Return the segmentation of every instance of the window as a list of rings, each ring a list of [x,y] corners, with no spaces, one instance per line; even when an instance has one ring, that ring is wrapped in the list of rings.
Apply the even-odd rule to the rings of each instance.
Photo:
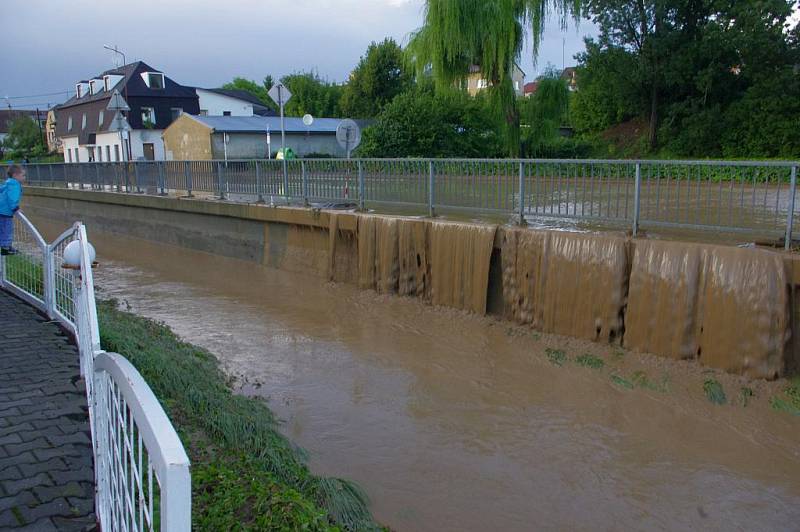
[[[68,159],[67,163],[71,163],[73,162],[72,151],[68,149],[66,151]]]
[[[68,118],[68,131],[71,131],[73,128],[73,117],[70,115]]]
[[[208,110],[204,109],[201,109],[200,112],[200,116],[208,116]]]
[[[82,118],[82,123],[81,128],[82,130],[86,128],[87,122],[87,117],[86,113],[83,113]]]
[[[177,119],[182,113],[183,112],[182,108],[171,108],[171,120],[173,121]]]
[[[114,160],[118,162],[119,160],[120,162],[120,153],[119,146],[120,145],[116,144],[114,146],[114,152],[115,158]]]
[[[223,111],[223,116],[231,116],[231,111]]]
[[[488,87],[488,83],[486,79],[479,79],[477,83],[477,88],[480,89],[484,89]]]
[[[515,81],[514,83],[515,87],[515,90],[519,91],[520,89],[520,83],[519,81]]]
[[[81,84],[77,84],[76,87],[76,94],[77,98],[81,98],[83,96],[82,92],[82,88]]]
[[[78,148],[74,148],[74,156],[75,162],[80,162],[79,153],[79,152]]]
[[[100,127],[101,129],[104,122],[104,110],[100,110],[99,112],[98,125],[99,129]]]
[[[107,74],[103,79],[104,85],[104,89],[105,91],[109,91],[110,90],[109,77]]]
[[[110,152],[110,145],[106,145],[105,148],[105,153],[106,161],[111,161]]]
[[[102,147],[100,146],[99,145],[96,149],[96,158],[97,162],[102,162]]]
[[[152,107],[141,107],[141,112],[142,122],[145,128],[151,128],[156,124],[156,120],[155,109]]]
[[[147,73],[147,84],[150,89],[164,89],[164,75],[161,73]]]

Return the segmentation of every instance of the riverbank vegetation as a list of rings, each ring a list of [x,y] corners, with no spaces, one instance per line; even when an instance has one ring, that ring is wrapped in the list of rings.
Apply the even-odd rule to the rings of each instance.
[[[277,421],[263,400],[233,394],[212,353],[182,341],[166,326],[121,310],[115,301],[102,301],[97,305],[102,348],[123,354],[138,369],[162,404],[179,433],[192,463],[193,529],[213,531],[224,530],[374,530],[379,528],[372,519],[365,496],[354,483],[342,479],[318,477],[310,473],[304,461],[304,453],[279,433]]]

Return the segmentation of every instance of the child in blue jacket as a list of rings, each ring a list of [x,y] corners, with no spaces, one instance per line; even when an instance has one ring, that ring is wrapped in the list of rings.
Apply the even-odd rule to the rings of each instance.
[[[14,223],[13,218],[19,208],[19,204],[22,196],[22,184],[27,176],[24,168],[18,165],[10,165],[7,171],[7,178],[2,186],[0,186],[0,253],[3,255],[12,255],[17,253],[17,250],[12,247]]]

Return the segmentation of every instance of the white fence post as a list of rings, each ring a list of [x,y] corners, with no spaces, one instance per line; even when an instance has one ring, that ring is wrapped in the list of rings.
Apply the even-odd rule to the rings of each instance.
[[[632,231],[632,236],[636,238],[639,228],[640,210],[641,188],[641,163],[637,162],[636,164],[635,183],[634,212]]]
[[[55,310],[56,304],[56,297],[55,276],[53,250],[51,245],[45,244],[43,256],[43,273],[44,277],[43,282],[44,293],[45,311],[48,317],[53,320],[56,316]]]
[[[790,250],[792,242],[793,223],[796,195],[797,173],[797,167],[796,165],[791,168],[790,191],[787,220],[785,242],[785,250]]]

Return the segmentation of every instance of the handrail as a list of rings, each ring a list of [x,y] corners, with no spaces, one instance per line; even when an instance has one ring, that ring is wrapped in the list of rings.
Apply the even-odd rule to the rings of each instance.
[[[138,371],[122,355],[101,351],[91,260],[85,226],[78,221],[48,245],[34,225],[22,212],[18,212],[14,243],[21,251],[17,258],[0,256],[0,287],[7,290],[61,323],[74,335],[78,347],[81,373],[85,379],[89,418],[94,453],[96,492],[96,512],[103,530],[154,530],[188,532],[191,527],[191,486],[188,457],[175,430],[154,394]],[[80,270],[64,270],[64,249],[73,242],[79,242]],[[160,501],[159,512],[153,510],[154,501]],[[143,469],[142,456],[147,456],[147,470]]]

